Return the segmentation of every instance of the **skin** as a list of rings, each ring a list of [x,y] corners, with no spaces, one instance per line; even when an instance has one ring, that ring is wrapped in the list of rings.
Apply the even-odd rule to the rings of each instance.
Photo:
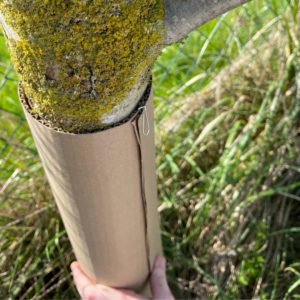
[[[80,267],[79,263],[76,261],[71,264],[73,280],[79,293],[83,300],[145,300],[149,299],[130,290],[119,289],[115,289],[102,285],[98,284],[94,284],[84,273]],[[153,266],[153,269],[150,280],[151,289],[153,297],[153,300],[159,299],[174,300],[174,298],[169,289],[166,278],[166,261],[164,257],[159,256],[156,259]]]

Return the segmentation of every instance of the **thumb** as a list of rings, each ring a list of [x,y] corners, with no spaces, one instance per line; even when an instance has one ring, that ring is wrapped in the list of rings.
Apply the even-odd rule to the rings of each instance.
[[[174,298],[169,289],[166,277],[166,261],[164,257],[160,256],[158,256],[155,261],[154,263],[153,270],[151,275],[150,282],[153,299],[153,300],[164,299],[170,300],[174,300]]]

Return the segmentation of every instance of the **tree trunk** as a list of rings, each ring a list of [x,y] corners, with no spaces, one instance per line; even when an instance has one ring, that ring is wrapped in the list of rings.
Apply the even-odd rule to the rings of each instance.
[[[93,132],[121,121],[131,113],[144,92],[155,60],[165,46],[174,43],[183,38],[192,30],[231,9],[249,1],[247,0],[224,0],[220,1],[202,0],[183,1],[167,0],[117,0],[113,2],[104,0],[71,0],[67,1],[55,0],[3,0],[0,4],[0,20],[4,30],[16,70],[25,89],[29,106],[34,114],[37,114],[53,127],[76,133]]]

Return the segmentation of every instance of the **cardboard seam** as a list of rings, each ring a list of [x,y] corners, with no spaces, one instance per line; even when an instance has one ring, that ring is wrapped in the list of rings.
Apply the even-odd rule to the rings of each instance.
[[[150,250],[150,244],[148,230],[148,222],[147,201],[146,197],[145,180],[145,174],[143,166],[143,160],[142,149],[143,149],[141,144],[140,133],[138,122],[140,117],[140,115],[138,115],[131,123],[133,126],[135,134],[139,147],[140,160],[141,180],[141,184],[142,198],[144,214],[145,226],[145,239],[146,249],[147,261],[149,273],[151,273]],[[145,109],[142,109],[142,114],[144,110]]]

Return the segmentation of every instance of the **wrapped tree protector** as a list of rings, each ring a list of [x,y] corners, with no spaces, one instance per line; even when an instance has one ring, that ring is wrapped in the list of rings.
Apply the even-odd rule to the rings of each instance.
[[[57,204],[77,259],[84,272],[95,282],[117,288],[128,288],[149,296],[148,281],[155,257],[162,254],[157,207],[157,188],[156,184],[153,103],[151,83],[148,87],[136,110],[126,120],[112,128],[99,132],[83,134],[74,134],[53,129],[37,116],[31,114],[23,88],[20,83],[19,88],[19,95],[23,108]]]

